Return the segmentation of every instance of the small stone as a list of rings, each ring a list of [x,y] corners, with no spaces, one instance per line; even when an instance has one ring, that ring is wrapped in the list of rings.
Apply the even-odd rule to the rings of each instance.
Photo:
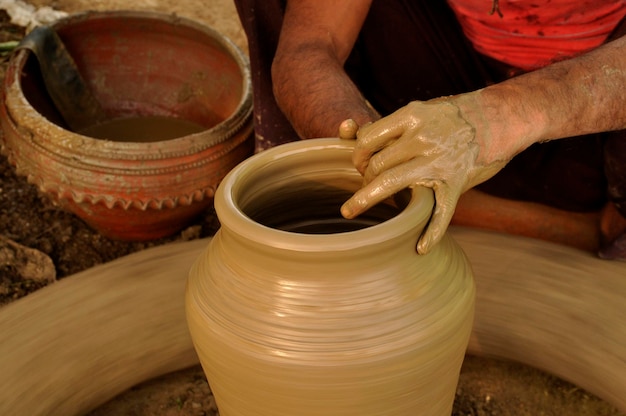
[[[200,238],[202,227],[199,225],[194,225],[187,228],[181,232],[181,237],[180,237],[182,241],[189,241],[194,240]]]
[[[56,279],[56,270],[53,262],[46,254],[38,250],[21,245],[3,236],[0,236],[0,267],[9,267],[17,272],[21,279],[47,283],[53,283]]]

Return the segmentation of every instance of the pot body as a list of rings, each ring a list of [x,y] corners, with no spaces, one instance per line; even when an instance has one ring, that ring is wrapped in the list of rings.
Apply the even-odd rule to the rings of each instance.
[[[217,190],[215,205],[222,227],[191,269],[186,296],[187,319],[194,344],[222,416],[245,415],[450,415],[457,383],[473,321],[474,285],[470,265],[457,244],[448,236],[428,255],[416,254],[416,241],[429,218],[433,204],[432,190],[416,187],[402,205],[387,200],[357,220],[344,220],[339,213],[340,204],[360,186],[361,178],[351,165],[352,142],[335,139],[316,139],[282,145],[251,157],[229,173]]]
[[[226,173],[253,153],[251,84],[248,59],[230,40],[211,28],[174,15],[137,11],[113,11],[76,14],[55,22],[53,26],[106,114],[111,120],[130,118],[183,120],[198,126],[198,132],[167,139],[144,140],[132,137],[124,140],[99,139],[68,129],[47,94],[37,61],[29,51],[21,50],[12,56],[4,81],[0,117],[3,133],[0,149],[16,168],[17,173],[26,177],[57,204],[75,214],[105,236],[125,240],[148,240],[173,234],[186,226],[212,205],[215,189]]]

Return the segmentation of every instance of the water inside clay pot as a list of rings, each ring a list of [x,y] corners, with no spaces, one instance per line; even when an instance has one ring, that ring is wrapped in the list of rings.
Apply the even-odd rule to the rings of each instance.
[[[97,139],[102,139],[123,142],[138,142],[142,143],[163,141],[182,137],[200,132],[206,130],[205,127],[197,123],[178,118],[158,116],[146,116],[142,117],[129,117],[116,119],[93,125],[77,133]]]
[[[135,114],[135,110],[126,109],[118,103],[118,108],[107,109],[114,117],[74,132],[91,138],[130,143],[148,143],[174,139],[208,130],[224,121],[223,117],[208,108],[204,109],[202,121],[185,118],[185,114],[179,115],[147,114]],[[52,122],[68,131],[73,131],[65,122],[48,95],[41,72],[36,60],[33,56],[29,56],[24,67],[24,77],[22,87],[26,98],[39,113]],[[123,96],[122,92],[118,90],[118,94],[112,99],[122,102],[129,99]],[[141,112],[158,111],[154,109],[142,109]]]
[[[31,110],[62,129],[53,131],[69,137],[73,131],[87,137],[123,143],[152,143],[203,133],[202,146],[222,143],[242,127],[242,118],[246,116],[251,105],[248,60],[229,40],[210,28],[178,17],[145,12],[89,13],[72,16],[55,23],[54,29],[87,88],[102,110],[99,117],[81,122],[80,127],[72,128],[56,105],[43,72],[47,68],[34,53],[23,53],[13,58],[13,63],[19,70],[14,79],[16,94],[23,94]],[[52,135],[51,129],[45,129],[41,135]],[[6,83],[8,94],[13,94],[10,83]],[[96,149],[97,143],[89,146]]]

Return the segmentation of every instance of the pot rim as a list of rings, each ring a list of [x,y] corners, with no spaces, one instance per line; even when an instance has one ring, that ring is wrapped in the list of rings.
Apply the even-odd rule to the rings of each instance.
[[[430,218],[434,203],[434,195],[431,189],[419,186],[411,189],[411,198],[407,206],[397,215],[379,224],[354,231],[329,234],[308,234],[285,231],[269,227],[255,221],[243,212],[237,201],[238,195],[261,170],[266,166],[275,166],[285,160],[305,154],[315,154],[322,161],[331,152],[341,152],[345,154],[346,167],[355,170],[352,164],[351,157],[355,142],[336,138],[318,138],[304,140],[283,144],[256,154],[241,163],[229,172],[219,185],[214,200],[215,209],[222,226],[252,242],[275,248],[302,252],[345,251],[380,244],[392,238],[404,235],[415,239],[415,244]]]
[[[146,143],[113,141],[93,138],[65,129],[50,121],[32,107],[24,95],[20,81],[21,73],[30,52],[26,50],[20,50],[11,58],[4,85],[4,102],[10,122],[31,131],[31,139],[42,147],[56,152],[60,150],[70,157],[75,155],[88,156],[104,159],[165,159],[175,157],[181,157],[197,153],[226,141],[242,130],[252,117],[252,89],[249,59],[237,45],[227,37],[211,27],[193,20],[175,15],[152,11],[130,10],[116,10],[112,11],[88,11],[74,14],[58,20],[51,25],[54,28],[64,27],[74,22],[95,19],[125,18],[150,20],[157,20],[201,32],[209,36],[222,46],[237,63],[242,75],[242,94],[236,108],[229,117],[216,125],[200,132],[173,139]],[[51,142],[43,142],[36,138],[49,136],[51,131],[54,137],[65,137],[65,140],[55,140]],[[146,156],[146,150],[156,148],[160,151]]]

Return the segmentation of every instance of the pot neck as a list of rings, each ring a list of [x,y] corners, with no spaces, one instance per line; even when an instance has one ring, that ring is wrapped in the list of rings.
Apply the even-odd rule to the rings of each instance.
[[[360,186],[362,179],[350,161],[355,142],[336,139],[312,139],[282,145],[262,152],[244,161],[227,175],[219,186],[215,198],[215,207],[222,226],[222,232],[244,249],[267,251],[277,251],[315,255],[321,253],[353,254],[359,256],[374,255],[382,249],[406,247],[414,252],[417,240],[429,219],[434,202],[432,190],[420,187],[411,190],[410,200],[406,206],[378,206],[358,224],[340,217],[339,206]],[[313,233],[307,232],[311,227],[315,229]]]

